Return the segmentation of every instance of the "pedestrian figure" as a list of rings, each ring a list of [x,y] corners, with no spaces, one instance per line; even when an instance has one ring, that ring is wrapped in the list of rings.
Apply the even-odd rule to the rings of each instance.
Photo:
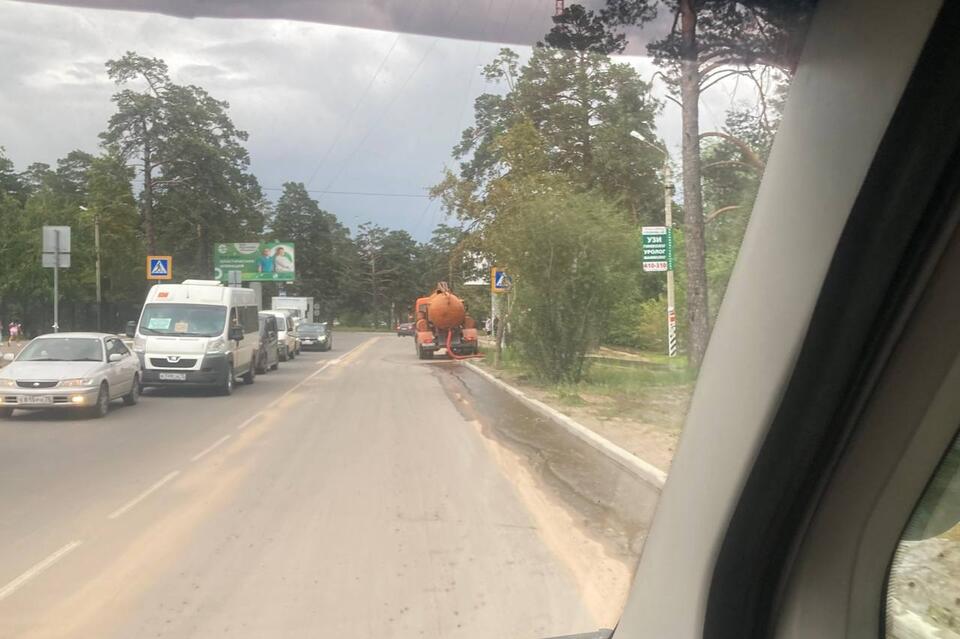
[[[10,322],[8,327],[9,339],[9,344],[12,346],[14,342],[18,342],[21,330],[21,325],[18,321],[14,320]]]

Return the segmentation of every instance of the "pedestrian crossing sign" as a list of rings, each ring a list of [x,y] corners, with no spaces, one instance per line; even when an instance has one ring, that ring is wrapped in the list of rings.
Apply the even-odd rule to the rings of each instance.
[[[497,267],[491,267],[491,290],[496,293],[501,293],[509,291],[512,284],[512,280],[505,270]]]
[[[147,256],[146,267],[146,276],[148,280],[169,280],[173,278],[172,269],[172,256]]]

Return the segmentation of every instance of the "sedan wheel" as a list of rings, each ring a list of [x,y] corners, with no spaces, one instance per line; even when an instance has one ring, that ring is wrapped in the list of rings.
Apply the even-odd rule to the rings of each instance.
[[[135,375],[131,389],[123,398],[123,401],[126,406],[132,406],[138,403],[140,397],[141,389],[140,380],[138,375]]]
[[[96,418],[101,418],[107,415],[109,409],[110,399],[108,386],[105,383],[100,386],[100,388],[95,405],[90,408],[90,416]]]

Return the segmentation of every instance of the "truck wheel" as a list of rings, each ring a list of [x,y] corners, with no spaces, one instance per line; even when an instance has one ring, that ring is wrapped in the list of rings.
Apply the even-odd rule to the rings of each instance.
[[[256,368],[252,361],[248,370],[242,377],[245,384],[249,385],[254,383],[256,375]]]
[[[419,359],[424,360],[433,360],[433,351],[427,350],[418,345],[417,347]]]
[[[268,371],[266,351],[258,353],[256,360],[256,370],[257,374],[266,374]]]
[[[220,394],[224,396],[228,396],[232,394],[234,387],[234,370],[232,364],[227,367],[225,377],[221,382],[219,389]]]

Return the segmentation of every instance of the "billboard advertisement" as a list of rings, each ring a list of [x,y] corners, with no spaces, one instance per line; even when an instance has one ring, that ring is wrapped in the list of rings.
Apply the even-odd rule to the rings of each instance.
[[[295,248],[292,242],[253,242],[249,243],[237,243],[215,244],[214,259],[215,279],[228,282],[230,271],[240,271],[242,281],[274,281],[289,282],[294,280],[295,272]]]

